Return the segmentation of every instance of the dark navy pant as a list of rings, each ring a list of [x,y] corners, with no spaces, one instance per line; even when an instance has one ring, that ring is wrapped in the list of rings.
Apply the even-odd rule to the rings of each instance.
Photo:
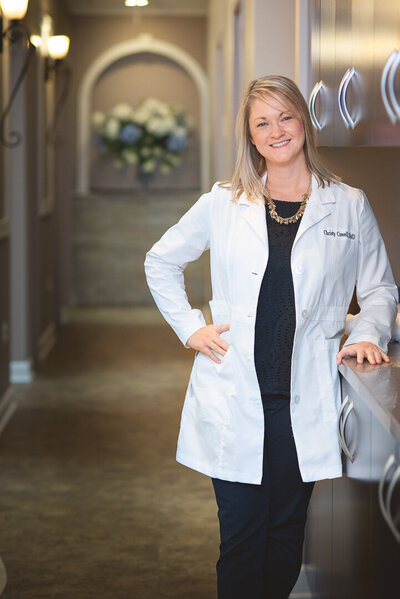
[[[292,433],[288,398],[282,395],[265,395],[263,399],[265,426],[264,459],[262,485],[256,485],[212,479],[218,506],[221,539],[220,554],[217,566],[218,599],[287,599],[300,573],[307,509],[314,483],[303,483],[299,470],[296,450]]]

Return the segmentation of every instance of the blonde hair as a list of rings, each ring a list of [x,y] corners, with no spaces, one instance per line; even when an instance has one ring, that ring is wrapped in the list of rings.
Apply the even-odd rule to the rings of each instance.
[[[304,149],[306,164],[310,172],[316,176],[320,186],[324,187],[332,182],[339,182],[340,178],[323,165],[316,146],[314,132],[307,104],[297,85],[287,77],[281,76],[266,76],[251,82],[244,93],[238,113],[236,123],[236,144],[237,150],[235,166],[232,179],[221,182],[219,186],[231,188],[234,200],[238,198],[241,193],[245,192],[249,200],[253,201],[257,198],[263,196],[263,183],[262,178],[266,171],[265,159],[251,142],[249,120],[252,101],[258,98],[264,100],[271,97],[279,101],[285,100],[293,106],[298,113],[303,124],[305,136]]]

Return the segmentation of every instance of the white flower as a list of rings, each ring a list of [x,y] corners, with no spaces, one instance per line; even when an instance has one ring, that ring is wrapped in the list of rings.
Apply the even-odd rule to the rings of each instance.
[[[102,129],[103,126],[106,118],[104,113],[100,111],[95,111],[92,116],[92,124],[94,128],[98,131]]]
[[[139,108],[133,115],[133,119],[135,123],[142,125],[144,125],[151,116],[151,113],[145,109]]]
[[[165,157],[166,161],[170,164],[175,167],[179,165],[181,163],[181,159],[178,155],[171,153],[167,153]]]
[[[110,114],[110,115],[115,117],[121,120],[128,120],[132,119],[133,114],[133,110],[132,109],[128,104],[124,103],[119,103],[111,109]]]
[[[158,114],[161,116],[167,116],[170,111],[168,105],[161,101],[155,98],[151,97],[146,99],[141,105],[141,106],[149,112],[154,114]]]
[[[143,172],[150,173],[154,172],[154,171],[156,167],[156,161],[152,159],[150,160],[148,160],[142,164],[141,168]]]
[[[164,119],[158,116],[155,116],[149,120],[146,125],[148,132],[152,134],[157,137],[163,137],[171,132],[175,125],[174,119],[170,116],[166,116]]]
[[[141,148],[140,153],[143,158],[146,158],[152,156],[153,153],[152,152],[151,148],[150,148],[146,146],[146,147]]]
[[[113,117],[109,117],[106,121],[104,127],[104,133],[106,137],[112,140],[116,139],[118,137],[120,129],[120,124],[119,120]]]
[[[126,149],[122,151],[122,158],[129,164],[137,164],[138,162],[138,158],[137,153],[130,149]]]
[[[172,168],[169,164],[165,163],[162,163],[160,167],[160,172],[165,175],[171,174]]]

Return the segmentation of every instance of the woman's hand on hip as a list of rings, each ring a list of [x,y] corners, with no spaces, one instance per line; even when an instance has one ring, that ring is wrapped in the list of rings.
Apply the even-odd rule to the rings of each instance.
[[[384,362],[390,362],[390,359],[387,354],[374,344],[370,342],[359,342],[345,346],[337,353],[337,365],[341,364],[344,357],[357,357],[357,363],[362,363],[366,359],[371,364],[381,364],[383,359]]]
[[[224,324],[222,325],[208,325],[201,328],[191,335],[186,342],[187,346],[203,353],[209,357],[210,359],[219,364],[222,361],[214,354],[218,354],[224,356],[228,350],[229,344],[220,337],[220,334],[230,329],[230,324]]]

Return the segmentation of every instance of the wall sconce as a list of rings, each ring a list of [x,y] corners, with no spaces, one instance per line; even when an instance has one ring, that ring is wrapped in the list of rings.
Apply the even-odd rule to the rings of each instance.
[[[47,133],[47,139],[51,139],[54,145],[59,145],[59,141],[56,136],[56,130],[58,121],[63,107],[67,99],[70,87],[71,75],[71,69],[68,63],[64,60],[68,54],[70,42],[69,37],[64,35],[56,35],[49,38],[47,46],[48,54],[46,61],[46,80],[50,78],[51,74],[56,72],[63,76],[63,86],[55,107],[53,122]]]
[[[46,60],[46,81],[49,77],[51,72],[57,69],[61,61],[65,59],[68,54],[69,50],[70,40],[68,36],[64,35],[57,35],[49,37],[47,45],[47,50],[48,56]]]
[[[24,18],[27,11],[28,5],[28,0],[1,0],[1,8],[4,15],[10,20],[20,20]]]
[[[24,63],[16,80],[8,101],[0,118],[0,140],[3,145],[10,148],[18,147],[22,140],[22,136],[19,132],[11,131],[9,140],[6,139],[5,132],[5,122],[18,91],[28,69],[31,58],[36,48],[30,43],[30,36],[28,28],[20,22],[24,17],[27,11],[28,5],[28,0],[1,0],[0,5],[2,12],[0,19],[0,26],[1,30],[0,41],[0,53],[3,49],[3,38],[6,38],[12,44],[24,37],[26,37],[28,49]],[[10,23],[6,30],[3,31],[2,17],[3,15],[8,19]]]

